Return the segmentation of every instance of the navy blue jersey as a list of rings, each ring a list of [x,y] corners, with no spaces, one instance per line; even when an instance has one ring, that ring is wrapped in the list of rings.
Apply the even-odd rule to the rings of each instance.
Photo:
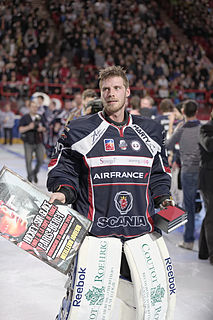
[[[164,132],[162,132],[162,127],[153,120],[137,116],[129,115],[128,123],[120,128],[106,120],[101,112],[97,114],[83,117],[70,122],[55,146],[55,153],[50,161],[47,185],[49,191],[56,191],[59,186],[69,186],[75,192],[76,200],[72,207],[93,221],[91,232],[94,236],[102,236],[134,237],[153,231],[153,224],[152,217],[154,213],[154,201],[160,197],[170,195],[170,171],[165,150]]]
[[[168,138],[167,135],[169,128],[169,122],[170,122],[169,118],[169,114],[160,114],[162,115],[158,115],[155,117],[155,121],[161,124],[164,128],[166,136],[166,138]]]

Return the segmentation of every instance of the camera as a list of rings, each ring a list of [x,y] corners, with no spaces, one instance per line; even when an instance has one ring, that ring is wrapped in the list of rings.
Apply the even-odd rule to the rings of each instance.
[[[34,129],[37,130],[38,126],[39,128],[40,119],[41,121],[41,116],[37,114],[35,117],[34,123],[35,125]]]
[[[89,101],[86,107],[86,109],[90,108],[91,106],[91,110],[89,114],[94,114],[102,110],[103,108],[102,100],[100,99],[95,99],[90,101]]]

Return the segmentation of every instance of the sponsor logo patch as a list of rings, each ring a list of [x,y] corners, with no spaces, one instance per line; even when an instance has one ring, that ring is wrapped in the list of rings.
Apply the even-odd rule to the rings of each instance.
[[[115,151],[114,139],[104,139],[104,145],[105,151]]]
[[[118,145],[121,150],[126,150],[128,146],[125,140],[120,140],[119,145]]]
[[[135,140],[131,142],[131,146],[134,151],[139,151],[141,149],[141,145],[139,141]]]

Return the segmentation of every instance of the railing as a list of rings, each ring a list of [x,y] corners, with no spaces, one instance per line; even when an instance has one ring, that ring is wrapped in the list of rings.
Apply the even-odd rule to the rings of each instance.
[[[63,100],[68,99],[72,99],[75,93],[78,92],[82,92],[84,88],[83,87],[82,85],[73,85],[73,86],[65,84],[57,83],[41,83],[39,82],[31,84],[27,84],[20,81],[12,82],[9,81],[5,83],[0,82],[0,92],[1,96],[7,98],[12,97],[17,98],[21,96],[26,97],[30,97],[33,93],[38,92],[42,92],[47,94],[51,97],[52,96],[57,96],[61,99]]]
[[[4,83],[0,82],[0,92],[1,98],[9,99],[13,98],[13,102],[22,97],[22,98],[31,97],[33,93],[38,92],[42,92],[48,94],[52,98],[57,98],[63,102],[67,99],[72,99],[77,91],[81,93],[84,89],[82,85],[71,85],[59,83],[39,83],[27,84],[20,81],[15,82],[8,82]],[[177,88],[174,90],[169,90],[169,97],[175,102],[181,101],[184,99],[192,99],[196,100],[199,104],[199,111],[202,117],[206,117],[206,114],[209,114],[211,109],[213,106],[213,90],[199,90],[189,89]],[[131,87],[131,95],[138,95],[142,97],[147,94],[153,97],[156,105],[158,105],[162,99],[159,95],[158,90],[148,89],[144,87]],[[100,91],[97,89],[95,90],[98,92]],[[15,107],[12,108],[16,111]]]
[[[13,97],[17,98],[21,96],[28,97],[32,96],[33,93],[38,92],[43,92],[50,96],[57,96],[63,100],[68,99],[72,99],[77,91],[82,93],[84,89],[82,85],[71,85],[59,83],[41,83],[39,82],[31,84],[27,84],[20,81],[13,82],[9,82],[4,83],[0,82],[0,92],[1,96],[6,98]],[[177,99],[181,100],[189,98],[195,100],[199,103],[204,104],[213,104],[213,90],[201,90],[189,89],[177,88],[174,90],[169,90],[169,97],[173,99]],[[131,87],[131,91],[132,95],[137,94],[141,97],[145,94],[149,94],[157,101],[163,99],[158,95],[158,90],[148,89],[145,87]]]

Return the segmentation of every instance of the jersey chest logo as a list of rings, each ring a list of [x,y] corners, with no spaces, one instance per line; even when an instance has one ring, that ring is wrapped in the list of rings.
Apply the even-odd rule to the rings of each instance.
[[[115,151],[115,148],[114,139],[104,139],[104,145],[105,151]]]
[[[131,193],[126,191],[121,191],[117,193],[116,194],[114,200],[116,209],[120,212],[121,215],[126,214],[132,209],[133,203],[133,197]]]

